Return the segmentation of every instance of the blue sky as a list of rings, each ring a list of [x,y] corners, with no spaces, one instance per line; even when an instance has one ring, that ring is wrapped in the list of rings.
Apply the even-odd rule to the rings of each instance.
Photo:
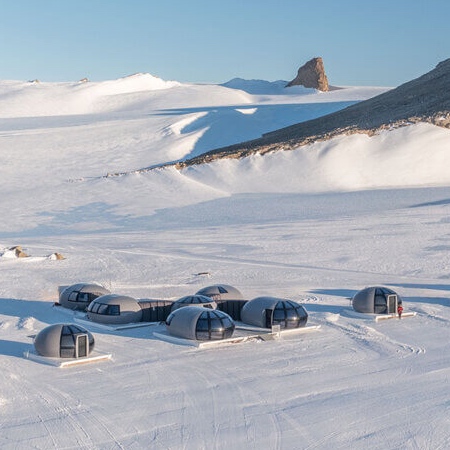
[[[450,17],[450,0],[440,0],[201,0],[0,0],[0,79],[55,81],[75,81],[85,77],[95,81],[113,79],[139,72],[147,72],[167,80],[220,83],[235,77],[270,80],[292,80],[301,65],[314,56],[322,56],[330,83],[337,85],[362,85],[395,86],[429,71],[439,62],[450,57],[449,21]]]

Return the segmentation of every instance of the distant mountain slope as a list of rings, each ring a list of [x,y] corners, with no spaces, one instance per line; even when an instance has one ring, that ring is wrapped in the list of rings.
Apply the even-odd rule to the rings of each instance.
[[[290,149],[319,140],[327,139],[336,135],[346,133],[365,132],[370,134],[381,128],[396,127],[411,122],[430,122],[450,129],[450,58],[437,65],[435,69],[420,77],[382,94],[356,104],[334,113],[277,130],[266,134],[261,138],[214,150],[178,164],[180,168],[195,164],[199,164],[221,158],[239,158],[255,153],[263,153],[275,150]]]
[[[251,94],[265,94],[284,93],[287,81],[281,80],[271,82],[263,80],[248,80],[240,78],[235,78],[221,85],[233,89],[239,89]],[[305,92],[309,92],[304,88],[303,88]]]

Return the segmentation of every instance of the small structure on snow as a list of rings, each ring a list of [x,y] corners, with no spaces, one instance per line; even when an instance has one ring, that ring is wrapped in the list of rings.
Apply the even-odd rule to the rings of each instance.
[[[235,325],[231,317],[222,311],[202,308],[191,306],[187,306],[182,308],[177,309],[170,314],[166,320],[166,328],[170,335],[181,338],[195,340],[218,340],[230,338],[234,331]]]
[[[93,283],[78,283],[64,288],[60,294],[59,301],[60,305],[66,308],[74,310],[85,310],[93,300],[99,297],[110,293],[110,291],[103,286]]]
[[[117,294],[108,294],[98,297],[89,304],[86,315],[88,319],[94,322],[105,324],[124,324],[140,322],[142,321],[142,309],[137,300],[131,297]]]
[[[264,328],[272,328],[273,325],[279,325],[281,329],[288,329],[304,327],[307,322],[308,316],[307,312],[303,306],[291,300],[266,296],[262,296],[254,299],[246,303],[243,307],[241,313],[241,321],[246,324]]]
[[[195,295],[204,295],[213,299],[217,305],[217,309],[223,311],[229,315],[235,320],[240,321],[241,319],[241,311],[247,300],[244,300],[243,296],[237,288],[226,284],[218,284],[201,288]]]
[[[243,300],[243,297],[240,291],[232,286],[224,284],[217,284],[215,285],[208,286],[199,290],[195,295],[203,295],[211,298],[215,301],[236,300]]]
[[[86,357],[94,350],[94,338],[92,334],[81,326],[73,324],[54,324],[45,328],[38,333],[34,340],[34,346],[37,353],[41,356],[53,358],[77,358]]]
[[[171,312],[183,307],[190,306],[196,306],[204,308],[214,309],[218,308],[216,302],[211,298],[204,295],[192,295],[186,296],[181,298],[173,303],[171,307]]]
[[[394,290],[385,287],[375,286],[373,287],[368,287],[361,290],[354,295],[352,299],[352,306],[355,311],[360,313],[377,314],[397,314],[398,305],[402,305],[402,299]]]

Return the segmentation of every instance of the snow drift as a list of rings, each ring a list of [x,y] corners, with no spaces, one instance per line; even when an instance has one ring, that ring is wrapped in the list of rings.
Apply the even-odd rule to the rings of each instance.
[[[0,82],[0,249],[9,249],[20,243],[29,255],[47,255],[58,249],[66,259],[48,257],[0,258],[0,366],[1,448],[86,448],[225,449],[234,448],[449,448],[448,393],[449,266],[449,130],[429,124],[417,124],[373,135],[354,134],[293,149],[176,170],[163,164],[231,143],[256,138],[276,126],[286,126],[327,114],[382,92],[382,88],[347,88],[326,93],[277,91],[267,84],[246,83],[246,90],[223,86],[174,84],[141,76],[100,83],[46,83]],[[210,284],[227,283],[237,287],[247,299],[265,295],[291,299],[304,305],[317,333],[203,350],[159,340],[163,325],[117,331],[94,328],[96,348],[112,358],[102,362],[62,369],[22,357],[32,348],[33,337],[50,324],[72,322],[74,314],[53,306],[58,297],[57,287],[72,285],[81,281],[100,283],[112,292],[137,298],[177,300]],[[389,286],[402,296],[405,311],[417,313],[412,319],[377,322],[349,314],[349,297],[367,285]]]

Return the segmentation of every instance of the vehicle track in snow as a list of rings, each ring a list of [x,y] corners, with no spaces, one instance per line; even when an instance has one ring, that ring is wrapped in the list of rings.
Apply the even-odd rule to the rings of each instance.
[[[392,356],[404,358],[410,356],[425,353],[425,349],[421,347],[418,347],[392,339],[385,334],[368,325],[355,323],[344,323],[338,321],[334,322],[327,322],[327,326],[331,328],[337,329],[345,334],[349,338],[368,349],[373,351],[381,356]]]
[[[4,423],[2,427],[2,436],[3,442],[13,441],[18,445],[26,446],[29,439],[25,436],[41,436],[35,441],[36,448],[49,449],[71,448],[88,449],[96,447],[99,442],[107,442],[116,446],[114,448],[122,449],[124,448],[104,419],[96,412],[84,405],[83,401],[75,396],[48,383],[45,390],[37,390],[32,381],[22,378],[20,391],[13,389],[13,397],[20,398],[27,403],[40,405],[35,407],[41,412],[35,417],[29,416],[25,410],[21,417],[20,423]],[[18,427],[21,431],[20,436],[15,432]],[[25,389],[26,399],[22,398]]]
[[[401,275],[391,274],[393,273],[352,269],[348,269],[341,267],[327,267],[315,265],[291,263],[286,263],[275,261],[252,260],[252,259],[218,255],[211,256],[211,254],[207,254],[178,249],[177,251],[172,249],[168,254],[163,248],[159,251],[155,250],[148,250],[134,251],[121,249],[116,251],[119,253],[134,254],[137,256],[156,256],[163,257],[168,260],[173,259],[184,259],[193,261],[212,262],[219,262],[228,264],[268,268],[279,269],[306,270],[312,270],[322,272],[328,272],[360,274],[383,276],[387,278],[387,280],[394,279],[398,282],[399,279],[408,278]]]

